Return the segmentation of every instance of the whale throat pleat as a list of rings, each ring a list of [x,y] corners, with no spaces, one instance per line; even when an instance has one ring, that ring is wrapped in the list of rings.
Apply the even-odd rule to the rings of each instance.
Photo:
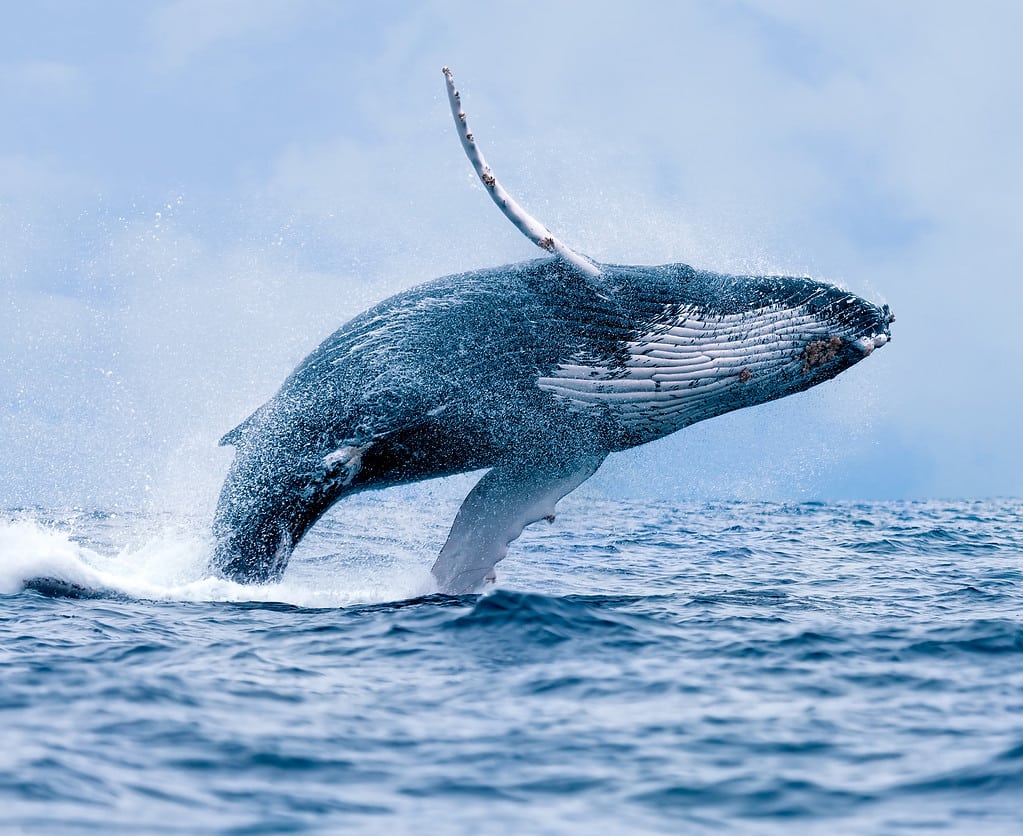
[[[723,401],[744,406],[747,387],[761,385],[786,371],[801,367],[806,332],[812,333],[817,318],[804,308],[773,305],[742,314],[709,314],[694,307],[679,306],[662,311],[658,322],[629,340],[621,357],[597,359],[577,357],[559,365],[553,373],[538,379],[538,386],[577,411],[610,413],[627,431],[644,438],[654,438],[723,411]]]

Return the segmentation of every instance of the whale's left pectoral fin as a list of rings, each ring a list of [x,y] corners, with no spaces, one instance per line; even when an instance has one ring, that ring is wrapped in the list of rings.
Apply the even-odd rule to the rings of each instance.
[[[449,594],[464,594],[478,591],[493,573],[496,563],[505,557],[509,546],[527,526],[542,519],[553,517],[556,503],[595,473],[605,456],[597,454],[576,458],[567,463],[523,462],[495,467],[482,478],[468,495],[460,508],[446,542],[432,569],[440,591]]]

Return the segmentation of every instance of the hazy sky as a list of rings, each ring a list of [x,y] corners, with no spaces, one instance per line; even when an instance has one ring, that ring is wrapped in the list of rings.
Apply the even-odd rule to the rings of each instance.
[[[348,3],[325,0],[126,0],[101,3],[7,3],[0,43],[0,502],[208,508],[232,453],[216,447],[217,438],[273,393],[293,365],[347,318],[398,289],[450,272],[530,258],[538,254],[499,214],[475,180],[453,131],[439,68],[452,66],[481,145],[510,192],[573,247],[605,262],[683,262],[718,270],[805,273],[839,283],[897,312],[892,344],[829,384],[802,395],[707,422],[643,449],[613,457],[597,478],[597,489],[626,496],[813,499],[1023,495],[1021,291],[1023,149],[1023,6],[1013,3],[632,2]]]

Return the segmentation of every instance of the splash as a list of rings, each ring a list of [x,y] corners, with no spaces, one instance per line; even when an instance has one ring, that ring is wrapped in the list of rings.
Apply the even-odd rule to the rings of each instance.
[[[263,585],[243,585],[209,575],[210,540],[199,528],[180,523],[164,523],[155,528],[152,523],[134,519],[118,527],[119,538],[131,541],[118,547],[102,529],[109,518],[98,516],[71,524],[24,513],[0,521],[0,595],[14,595],[30,587],[70,592],[79,597],[117,597],[142,600],[190,602],[249,602],[282,603],[307,608],[329,608],[406,599],[436,592],[427,565],[415,555],[393,553],[388,561],[347,559],[335,552],[307,554],[282,582]]]

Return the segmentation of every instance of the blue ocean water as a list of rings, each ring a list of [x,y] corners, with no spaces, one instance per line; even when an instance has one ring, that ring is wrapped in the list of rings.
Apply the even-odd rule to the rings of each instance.
[[[531,528],[498,568],[498,585],[484,596],[431,596],[427,570],[445,522],[424,503],[400,505],[376,495],[354,500],[315,529],[278,586],[249,588],[205,578],[203,521],[81,511],[13,510],[0,514],[0,830],[34,832],[720,833],[822,833],[1023,833],[1023,501],[842,504],[627,503],[574,494],[563,502],[556,524]],[[39,576],[61,581],[24,589],[25,581]]]

